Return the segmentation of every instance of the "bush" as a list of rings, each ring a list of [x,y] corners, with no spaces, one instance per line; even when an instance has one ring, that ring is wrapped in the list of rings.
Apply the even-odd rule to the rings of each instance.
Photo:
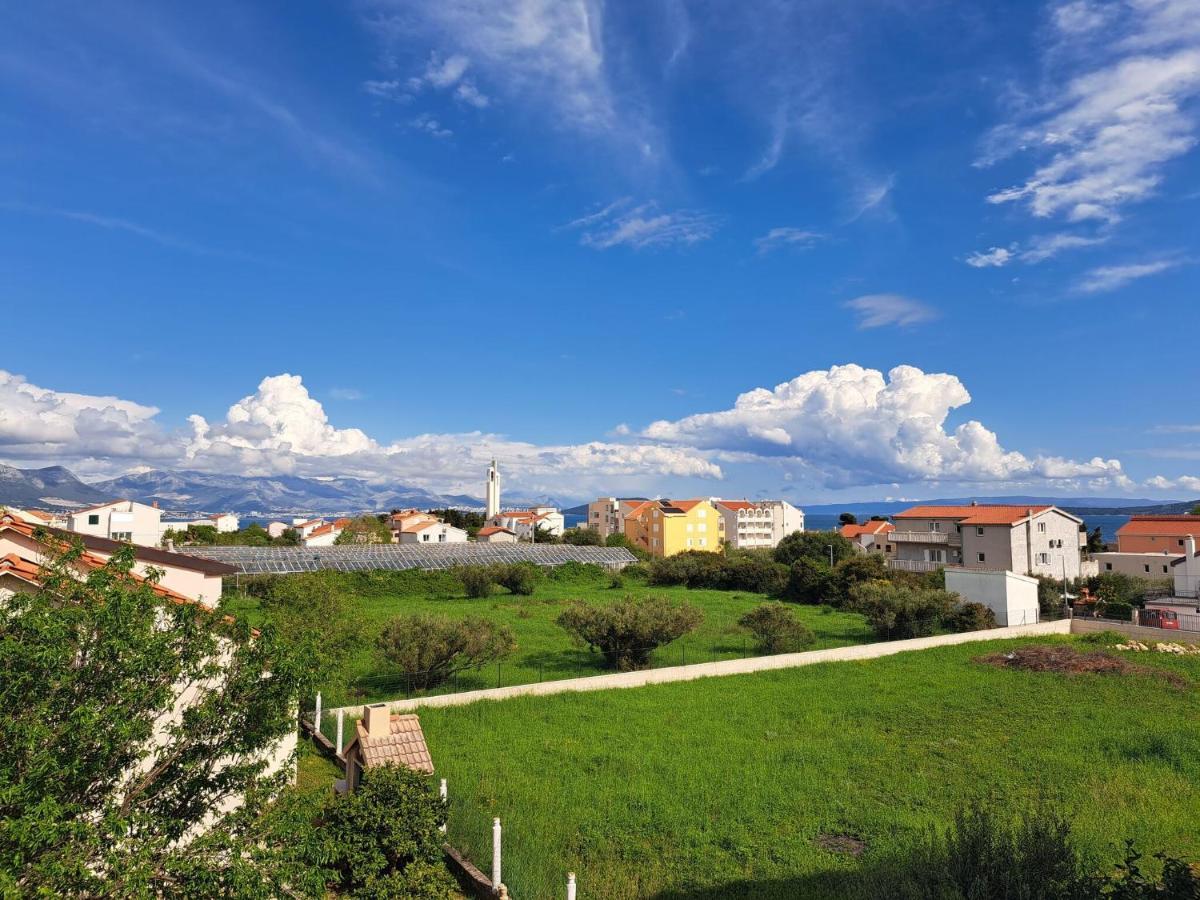
[[[988,607],[979,602],[961,603],[950,615],[945,624],[951,630],[957,632],[964,632],[979,631],[998,627],[994,612]]]
[[[456,575],[461,582],[468,598],[484,598],[491,595],[495,586],[495,579],[493,570],[487,566],[463,566],[456,569]]]
[[[617,590],[625,588],[625,581],[620,571],[616,571],[611,574],[608,586],[609,589]]]
[[[850,607],[863,613],[879,638],[886,640],[911,638],[932,635],[948,621],[959,605],[958,595],[944,591],[920,589],[883,582],[870,582],[855,586],[851,592]]]
[[[542,577],[541,569],[536,564],[528,562],[519,562],[497,566],[494,573],[495,580],[512,594],[528,596],[533,594],[537,583]]]
[[[786,584],[787,568],[773,561],[769,553],[732,550],[726,555],[702,551],[687,551],[667,557],[653,559],[648,565],[650,583],[658,585],[683,585],[691,589],[738,590],[775,595],[781,594]]]
[[[620,570],[620,576],[625,579],[648,581],[650,574],[650,568],[644,563],[633,563],[627,565]]]
[[[833,546],[833,564],[848,558],[856,553],[853,543],[837,532],[810,531],[808,532],[795,532],[784,537],[774,550],[774,558],[777,562],[790,566],[802,559],[829,564],[830,558],[830,547]]]
[[[785,600],[798,603],[815,604],[825,603],[832,595],[836,594],[836,580],[832,569],[825,563],[802,557],[792,564],[782,595]]]
[[[387,521],[374,515],[362,515],[349,522],[335,539],[334,545],[380,544],[389,544],[393,542],[393,536]]]
[[[457,895],[456,884],[441,860],[443,836],[439,830],[446,820],[446,811],[429,778],[400,765],[374,767],[365,771],[357,790],[326,801],[320,815],[318,863],[335,874],[337,893],[418,900],[449,900]]]
[[[843,603],[849,599],[851,590],[858,584],[866,582],[889,579],[889,570],[886,560],[881,553],[856,553],[837,563],[833,570],[832,595],[828,600],[836,605]]]
[[[1120,621],[1131,621],[1133,607],[1130,603],[1120,602],[1102,602],[1098,607],[1098,613],[1102,618]]]
[[[591,605],[576,601],[559,615],[555,621],[577,641],[602,652],[608,665],[623,671],[648,667],[653,650],[694,630],[704,618],[701,610],[689,603],[675,604],[658,597],[635,598],[627,595],[623,600],[604,606]]]
[[[562,536],[562,543],[580,546],[604,546],[604,540],[596,529],[582,527],[577,527],[565,530]]]
[[[426,614],[414,614],[394,618],[385,626],[377,641],[377,649],[386,662],[411,678],[413,688],[428,688],[442,683],[457,671],[482,665],[505,657],[517,648],[511,628],[480,617],[470,617],[458,620]]]
[[[793,611],[780,602],[761,604],[745,614],[739,619],[738,624],[747,629],[755,636],[759,650],[766,654],[795,652],[810,644],[815,640],[813,634],[804,624],[797,620]]]

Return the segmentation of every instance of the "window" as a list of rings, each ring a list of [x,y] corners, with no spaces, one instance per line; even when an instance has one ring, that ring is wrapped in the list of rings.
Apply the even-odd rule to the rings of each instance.
[[[979,552],[977,555],[978,562],[982,563],[986,561],[985,557],[985,553]]]
[[[984,528],[981,526],[977,526],[976,530],[976,534],[979,536],[983,536],[984,534]]]
[[[698,545],[702,547],[706,546],[706,540],[705,538],[701,538],[699,539],[698,540]]]
[[[438,541],[443,543],[446,542],[446,534],[444,533],[440,533],[438,537]]]
[[[690,522],[686,524],[686,531],[688,532],[692,532],[693,530],[694,525]]]
[[[941,523],[937,522],[929,522],[929,528],[930,532],[941,532]]]
[[[886,552],[889,553],[893,552],[893,547],[891,544],[887,544],[886,547]]]
[[[706,532],[707,528],[707,523],[698,523],[696,530],[699,532]]]
[[[132,542],[132,536],[131,532],[112,532],[110,536],[112,540]]]
[[[1038,522],[1038,529],[1039,533],[1046,533],[1046,522]]]
[[[700,508],[697,513],[698,518],[706,518],[707,510],[703,508]]]
[[[1145,564],[1147,565],[1144,565],[1144,570],[1147,574],[1148,573],[1150,572],[1150,568],[1149,564]]]
[[[1048,565],[1050,560],[1049,559],[1049,553],[1038,553],[1037,556],[1037,563],[1043,565]]]
[[[1105,563],[1106,572],[1107,571],[1112,571],[1113,567],[1112,563]]]
[[[1162,569],[1163,574],[1168,574],[1168,566],[1164,565],[1163,564]]]
[[[422,534],[421,538],[423,542],[429,542],[430,535],[426,534]]]
[[[88,514],[88,525],[98,525],[100,519],[99,514]]]

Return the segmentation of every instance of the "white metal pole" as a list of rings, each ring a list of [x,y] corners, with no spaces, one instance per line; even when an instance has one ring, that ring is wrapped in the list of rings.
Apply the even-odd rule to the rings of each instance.
[[[493,825],[493,850],[492,873],[491,881],[494,889],[498,890],[502,880],[501,853],[502,831],[500,818],[494,818]]]
[[[343,751],[343,736],[344,714],[344,708],[339,707],[337,713],[336,755],[341,756]]]
[[[316,700],[314,718],[315,729],[318,734],[321,733],[322,725],[322,696],[320,692],[317,693]]]
[[[440,780],[439,793],[444,805],[447,801],[448,795],[448,790],[447,779],[444,778]],[[444,821],[439,830],[444,834],[447,830],[447,825]]]
[[[576,900],[576,874],[572,872],[568,873],[567,888],[567,900]]]

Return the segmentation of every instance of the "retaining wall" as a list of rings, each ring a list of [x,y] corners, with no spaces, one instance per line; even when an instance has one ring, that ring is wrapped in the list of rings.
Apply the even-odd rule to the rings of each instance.
[[[1200,632],[1136,626],[1129,622],[1113,621],[1100,619],[1074,618],[1071,622],[1070,633],[1075,634],[1085,634],[1106,631],[1115,631],[1129,637],[1144,641],[1200,643]]]
[[[971,632],[835,648],[797,653],[757,657],[594,676],[392,701],[388,705],[391,712],[407,712],[420,708],[464,705],[483,700],[498,700],[521,696],[540,696],[571,692],[580,692],[638,687],[646,685],[791,668],[826,662],[871,659],[906,652],[979,641],[1000,640],[1020,637],[1071,633],[1071,619]],[[348,717],[362,717],[363,706],[343,707]]]

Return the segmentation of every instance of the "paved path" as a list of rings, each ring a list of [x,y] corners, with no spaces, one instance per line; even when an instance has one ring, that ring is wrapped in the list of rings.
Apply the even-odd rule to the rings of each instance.
[[[964,633],[851,646],[798,653],[756,657],[519,685],[394,701],[387,704],[392,712],[406,712],[420,708],[464,705],[483,700],[498,700],[522,696],[540,696],[571,692],[606,690],[798,667],[826,662],[871,659],[905,652],[978,641],[1000,640],[1019,637],[1071,633],[1071,620],[1063,619],[1058,621]],[[363,706],[343,707],[347,717],[362,717]]]

